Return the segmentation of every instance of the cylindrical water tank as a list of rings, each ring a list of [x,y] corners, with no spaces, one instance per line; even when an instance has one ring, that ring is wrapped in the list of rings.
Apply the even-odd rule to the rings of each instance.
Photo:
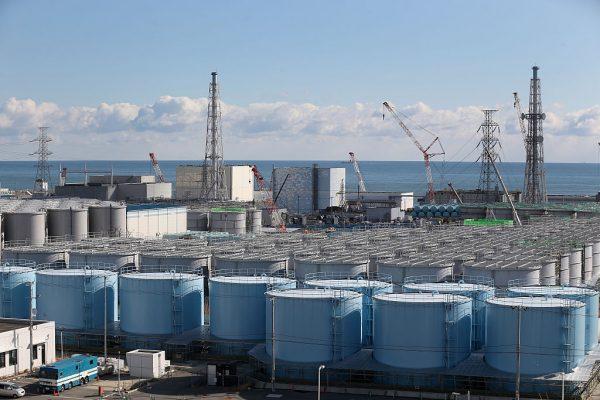
[[[154,273],[128,273],[120,275],[119,288],[121,319],[121,329],[126,332],[135,334],[146,335],[156,334],[161,335],[179,334],[185,331],[200,327],[204,322],[203,276],[194,274],[170,272],[158,272]]]
[[[60,265],[58,264],[66,265],[68,261],[68,251],[66,247],[55,247],[51,246],[35,247],[20,247],[14,247],[4,248],[2,251],[2,260],[19,260],[30,261],[36,264],[47,264]]]
[[[268,354],[272,357],[272,336],[274,337],[275,359],[291,362],[307,362],[314,363],[321,362],[338,361],[360,350],[361,346],[361,329],[362,295],[356,292],[330,289],[292,289],[271,291],[267,292],[266,319],[266,333],[267,337],[266,348]],[[272,329],[273,317],[275,330]]]
[[[376,271],[380,274],[391,275],[394,285],[402,285],[406,278],[418,276],[432,276],[434,281],[443,281],[451,277],[453,273],[454,263],[453,261],[438,260],[425,261],[416,259],[418,260],[389,260],[378,263]]]
[[[95,250],[84,249],[80,250],[74,250],[69,253],[69,265],[97,265],[101,264],[112,265],[117,269],[125,268],[132,269],[138,269],[139,265],[139,254],[134,250],[112,250],[108,249],[104,250]]]
[[[557,262],[556,259],[549,258],[543,260],[541,269],[540,274],[540,285],[556,285],[556,266]]]
[[[363,294],[362,323],[362,341],[364,345],[368,346],[372,345],[373,327],[373,312],[372,299],[374,295],[393,292],[393,285],[390,278],[385,280],[377,280],[377,276],[373,279],[354,278],[350,277],[345,279],[341,279],[323,274],[314,274],[305,276],[304,285],[309,288],[324,288],[354,291]]]
[[[582,302],[565,299],[542,297],[491,298],[487,302],[487,325],[485,355],[485,360],[488,365],[503,372],[516,373],[516,360],[517,342],[520,337],[520,373],[526,375],[541,375],[560,372],[569,372],[579,364],[584,357],[585,351],[585,306]]]
[[[285,254],[270,253],[258,254],[251,254],[246,253],[228,256],[219,256],[215,258],[216,263],[218,270],[227,270],[231,273],[235,274],[236,272],[241,275],[247,275],[249,270],[252,275],[255,271],[258,273],[263,273],[270,274],[282,271],[288,271],[288,256]]]
[[[105,295],[108,324],[117,320],[117,274],[111,271],[87,269],[47,269],[36,271],[37,303],[37,319],[55,321],[57,327],[69,329],[91,329],[103,327],[104,323]]]
[[[208,276],[212,257],[210,253],[190,252],[170,252],[144,253],[140,255],[140,272],[151,272],[158,267],[163,271],[168,271],[175,270],[178,272],[184,272],[201,273],[205,276]]]
[[[598,343],[599,292],[591,289],[580,287],[556,286],[528,286],[524,287],[512,287],[507,290],[510,297],[524,297],[537,296],[535,297],[549,296],[566,299],[575,300],[583,302],[586,306],[585,312],[586,316],[586,325],[585,329],[586,333],[585,346],[586,351],[592,350]]]
[[[304,280],[307,274],[316,273],[325,273],[338,274],[346,276],[355,276],[367,273],[369,263],[368,258],[330,258],[317,256],[308,258],[296,259],[294,261],[294,273],[297,280]]]
[[[30,301],[32,309],[36,307],[35,274],[35,268],[24,266],[19,266],[23,263],[9,263],[7,262],[0,265],[0,316],[3,318],[13,318],[26,319],[30,318]]]
[[[258,209],[248,209],[246,215],[246,229],[248,233],[258,234],[262,233],[262,210]]]
[[[576,248],[571,251],[569,255],[569,285],[574,286],[581,284],[582,280],[582,254],[583,248]]]
[[[495,290],[493,286],[493,281],[488,284],[469,283],[461,282],[425,283],[406,283],[403,287],[403,292],[414,293],[436,293],[460,295],[471,298],[472,302],[472,349],[477,350],[483,347],[485,343],[486,309],[486,300],[494,296]]]
[[[292,289],[296,287],[296,281],[287,278],[264,276],[214,276],[209,279],[210,332],[214,336],[222,339],[243,340],[265,340],[266,314],[266,300],[265,293],[270,290],[279,289]]]
[[[109,236],[118,237],[125,236],[127,232],[127,225],[126,206],[117,204],[103,204],[90,206],[88,210],[89,220],[89,234],[97,236]]]
[[[475,255],[471,254],[463,254],[453,258],[454,265],[453,268],[453,275],[456,276],[460,276],[464,274],[464,265],[465,263],[475,261],[476,257]]]
[[[373,357],[381,363],[395,367],[414,369],[437,368],[451,368],[469,356],[471,347],[472,303],[470,298],[458,295],[429,293],[376,294],[373,299],[374,324]]]
[[[587,243],[584,247],[584,253],[583,251],[584,256],[583,267],[583,282],[587,284],[595,284],[595,282],[592,283],[593,271],[593,243]]]
[[[593,282],[596,282],[600,276],[600,241],[594,241],[592,249],[592,268]]]
[[[202,210],[193,210],[187,210],[187,226],[188,230],[193,231],[208,231],[209,227],[209,212]]]
[[[48,209],[47,212],[48,236],[52,238],[65,238],[69,240],[77,242],[88,236],[88,210],[79,208],[57,208],[55,209]]]
[[[216,232],[226,232],[235,235],[242,235],[246,233],[246,211],[243,209],[213,209],[210,213],[210,230]]]
[[[4,223],[5,241],[8,242],[22,242],[34,246],[41,246],[44,244],[46,235],[46,214],[43,212],[11,212],[3,214]]]
[[[560,270],[559,279],[560,285],[569,285],[570,279],[570,264],[569,266],[570,254],[568,253],[563,253],[560,257]]]

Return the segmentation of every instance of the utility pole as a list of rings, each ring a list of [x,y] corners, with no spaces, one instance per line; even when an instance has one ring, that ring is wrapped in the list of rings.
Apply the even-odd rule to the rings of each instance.
[[[51,182],[50,167],[48,161],[49,156],[53,153],[48,149],[48,143],[53,140],[47,134],[49,127],[45,126],[38,127],[38,137],[30,142],[38,142],[38,150],[30,155],[37,155],[38,157],[36,168],[36,176],[34,184],[34,192],[45,194],[48,194]]]
[[[482,148],[481,154],[479,158],[481,165],[480,178],[478,188],[480,192],[480,201],[486,203],[490,202],[495,196],[493,189],[498,187],[498,183],[493,170],[492,163],[499,161],[499,155],[496,151],[495,147],[501,145],[497,136],[500,132],[500,127],[498,123],[493,120],[493,114],[498,110],[488,109],[483,109],[484,121],[480,126],[477,131],[483,134],[478,146]]]
[[[545,173],[544,162],[542,121],[547,117],[542,111],[540,80],[538,77],[539,66],[532,66],[533,76],[530,82],[530,87],[529,108],[528,113],[521,114],[521,120],[528,120],[528,129],[526,139],[526,162],[524,196],[525,203],[537,204],[547,202],[547,197]]]
[[[212,79],[209,88],[209,95],[205,149],[205,157],[202,172],[201,195],[203,200],[227,200],[227,189],[225,183],[225,178],[223,148],[221,125],[221,111],[219,87],[217,81],[217,72],[211,72]]]

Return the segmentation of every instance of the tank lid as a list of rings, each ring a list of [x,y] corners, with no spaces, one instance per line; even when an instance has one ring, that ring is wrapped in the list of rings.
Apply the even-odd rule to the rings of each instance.
[[[0,273],[24,273],[31,272],[35,271],[35,269],[30,267],[22,266],[4,265],[0,265]]]
[[[280,277],[276,277],[257,275],[259,276],[214,276],[210,278],[210,281],[215,282],[237,284],[283,284],[292,283],[295,281],[288,278]]]
[[[471,302],[470,297],[452,294],[428,293],[389,293],[385,294],[379,294],[372,297],[376,300],[389,302],[406,303],[417,303],[421,304],[436,303],[460,303]]]
[[[132,273],[126,273],[121,275],[121,278],[128,279],[151,280],[170,280],[189,279],[193,279],[200,278],[203,276],[194,274],[177,272],[134,272]]]
[[[53,269],[37,270],[36,274],[42,275],[65,276],[85,276],[83,275],[92,276],[113,276],[118,274],[113,271],[108,270],[96,269],[79,269],[81,268],[71,269],[63,268],[61,269]]]
[[[412,290],[438,291],[441,292],[454,292],[483,291],[490,291],[495,289],[490,286],[482,284],[461,282],[427,282],[425,283],[407,283],[402,286]]]
[[[573,300],[553,297],[497,297],[486,300],[488,304],[494,304],[500,306],[512,307],[535,308],[546,308],[569,307],[573,307],[577,308],[586,306],[582,302]]]
[[[387,287],[391,287],[392,283],[374,280],[360,279],[316,279],[314,280],[306,280],[305,284],[312,287],[331,288],[354,288],[375,287],[382,288]]]
[[[270,297],[288,298],[309,299],[316,299],[353,298],[363,296],[359,293],[347,290],[330,289],[320,288],[303,288],[299,289],[279,290],[268,291],[266,295]]]
[[[518,294],[523,294],[524,296],[531,295],[541,295],[539,296],[548,295],[554,296],[565,295],[595,295],[599,293],[594,290],[587,288],[582,287],[562,286],[526,286],[524,287],[513,287],[507,288],[510,292]]]

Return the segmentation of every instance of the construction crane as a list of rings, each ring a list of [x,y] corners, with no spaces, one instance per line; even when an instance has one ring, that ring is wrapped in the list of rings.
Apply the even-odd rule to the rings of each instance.
[[[357,176],[358,182],[358,188],[359,192],[365,193],[367,191],[365,183],[364,178],[360,169],[359,164],[354,152],[349,152],[349,158],[350,156],[349,162],[352,163],[355,172]]]
[[[403,122],[394,109],[388,102],[383,102],[384,108],[388,110],[396,120],[405,133],[413,142],[421,152],[424,159],[427,181],[428,186],[427,197],[429,203],[435,203],[435,194],[433,180],[430,163],[430,159],[435,156],[446,154],[439,138],[434,135],[434,139],[427,147],[423,147],[408,127]],[[440,146],[441,152],[429,152],[436,143]],[[385,119],[385,114],[383,116]]]
[[[263,201],[270,215],[272,223],[272,226],[277,227],[278,232],[286,233],[286,228],[282,218],[277,209],[276,204],[273,199],[273,193],[269,194],[269,191],[267,190],[265,181],[257,166],[253,165],[251,169],[254,176],[256,180],[259,190],[263,196]]]
[[[448,185],[455,196],[459,202],[460,204],[464,204],[460,196],[456,190],[451,182],[448,182]]]
[[[519,226],[523,226],[519,216],[516,208],[508,190],[500,173],[492,157],[490,157],[491,162],[495,172],[501,185],[505,195],[511,207],[513,217],[513,221]],[[489,151],[486,147],[485,151],[487,151],[489,156]],[[492,212],[493,214],[493,209]]]
[[[524,143],[527,148],[527,129],[526,127],[524,118],[522,117],[524,114],[522,110],[518,94],[517,92],[513,92],[514,100],[514,107],[517,114],[517,118]]]
[[[159,181],[160,182],[164,183],[165,181],[164,175],[158,163],[155,153],[151,152],[149,155],[155,175]]]

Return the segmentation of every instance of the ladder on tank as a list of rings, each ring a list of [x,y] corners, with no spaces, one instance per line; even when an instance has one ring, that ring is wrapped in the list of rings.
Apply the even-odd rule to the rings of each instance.
[[[456,308],[453,303],[448,302],[450,301],[445,301],[444,305],[445,313],[445,320],[444,324],[445,334],[445,350],[444,348],[445,359],[444,361],[446,368],[450,368],[453,363],[456,356],[456,347],[458,343],[456,323],[457,323]]]
[[[332,300],[333,305],[332,326],[332,361],[338,361],[344,358],[344,346],[343,323],[343,312],[342,307],[344,303],[341,296],[339,297],[335,296]]]
[[[92,329],[94,321],[94,304],[93,300],[94,294],[92,282],[92,274],[85,272],[83,282],[83,313],[84,325],[86,329]]]
[[[572,342],[574,333],[572,315],[573,309],[570,307],[561,307],[561,327],[563,343],[562,349],[562,353],[564,369],[563,371],[566,372],[571,371],[571,366],[573,354],[573,344]]]
[[[174,335],[182,334],[183,330],[183,298],[181,290],[180,280],[174,278],[173,276],[172,283],[172,330]]]
[[[5,278],[4,274],[0,273],[0,279],[2,280],[1,285],[1,310],[0,317],[8,318],[12,317],[12,293],[10,285],[10,280]]]

